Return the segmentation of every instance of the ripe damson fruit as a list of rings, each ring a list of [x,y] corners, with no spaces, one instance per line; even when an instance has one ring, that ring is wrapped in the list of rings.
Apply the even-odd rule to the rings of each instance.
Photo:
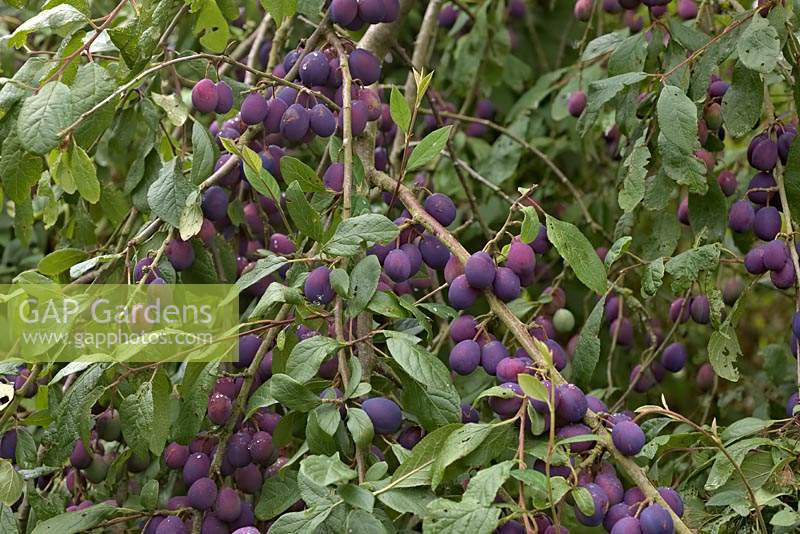
[[[470,286],[465,275],[460,275],[453,280],[448,290],[448,301],[450,305],[456,309],[465,309],[471,307],[475,302],[479,294],[479,291]]]
[[[344,164],[340,163],[332,163],[328,167],[323,175],[323,182],[326,187],[336,192],[341,192],[343,187],[344,177]],[[383,263],[383,259],[381,258],[381,263]]]
[[[315,51],[306,55],[302,60],[300,66],[299,73],[302,83],[308,87],[324,85],[327,81],[330,68],[327,57],[321,51]]]
[[[591,429],[584,424],[579,423],[562,426],[556,434],[557,440],[563,440],[573,438],[577,436],[587,435],[591,435],[592,433]],[[579,453],[584,452],[592,448],[594,441],[588,440],[584,441],[573,442],[569,444],[569,448],[572,453]]]
[[[685,345],[676,341],[665,348],[661,358],[661,363],[665,369],[673,373],[678,372],[684,367],[688,357],[688,352]]]
[[[732,205],[729,212],[729,219],[728,224],[732,231],[739,233],[745,233],[752,229],[753,224],[755,220],[755,211],[752,204],[749,200],[739,200]]]
[[[362,408],[367,414],[372,422],[375,432],[382,434],[388,434],[396,432],[399,429],[402,422],[402,413],[400,407],[392,400],[382,397],[374,397],[365,400],[362,404]]]
[[[173,469],[182,469],[186,462],[189,456],[189,447],[172,441],[164,450],[164,460],[168,468]]]
[[[614,425],[612,429],[612,440],[615,447],[625,456],[634,456],[640,452],[646,441],[644,433],[640,427],[634,421],[623,421]]]
[[[225,424],[232,414],[232,402],[230,398],[220,393],[214,393],[209,398],[207,411],[209,420],[216,425],[221,425]]]
[[[518,374],[526,373],[531,362],[529,358],[525,357],[506,357],[498,362],[496,366],[495,372],[498,379],[503,382],[518,382]]]
[[[493,411],[501,417],[508,417],[513,415],[518,412],[523,403],[522,395],[523,395],[521,387],[517,383],[511,382],[507,382],[500,385],[500,387],[511,390],[515,395],[509,398],[495,397],[490,397],[489,404]]]
[[[254,433],[250,441],[248,448],[252,461],[256,462],[262,465],[268,465],[273,453],[272,437],[268,432],[262,431]]]
[[[241,111],[240,115],[242,123],[249,125],[253,125],[263,122],[267,115],[269,108],[266,100],[260,93],[254,92],[248,95],[243,101],[241,105]]]
[[[626,518],[632,518],[629,505],[628,505],[623,502],[619,502],[610,506],[603,520],[603,527],[609,532],[613,532],[613,528],[617,523]],[[638,520],[636,525],[638,529]]]
[[[456,218],[456,208],[454,203],[448,196],[441,193],[436,193],[426,198],[424,202],[424,210],[441,224],[446,227],[450,225]]]
[[[727,170],[724,170],[718,175],[717,180],[719,186],[725,196],[728,197],[732,196],[735,193],[738,186],[736,175],[732,172]]]
[[[781,217],[776,207],[770,206],[766,206],[761,208],[756,212],[753,227],[755,235],[759,238],[765,241],[770,241],[774,239],[781,230]]]
[[[512,239],[506,259],[505,266],[509,268],[520,277],[526,276],[533,273],[536,266],[535,255],[533,249],[522,241],[518,235]]]
[[[505,302],[509,302],[519,297],[521,290],[521,283],[519,277],[510,268],[504,267],[499,267],[496,272],[492,288],[496,297]]]
[[[155,534],[186,534],[188,531],[182,520],[179,517],[170,515],[164,518],[159,522],[158,526],[155,530]]]
[[[585,415],[588,408],[588,404],[585,396],[581,389],[573,384],[565,384],[557,387],[556,392],[558,403],[556,410],[557,415],[565,421],[570,423],[579,422]]]
[[[441,242],[438,238],[430,234],[423,234],[418,244],[418,246],[423,262],[433,269],[438,270],[444,269],[450,258],[450,254],[447,248]]]
[[[314,106],[309,112],[309,125],[312,131],[317,135],[321,137],[330,137],[336,130],[336,118],[327,106],[321,103]]]
[[[201,451],[190,455],[183,468],[183,478],[184,482],[187,486],[191,486],[193,483],[201,478],[209,476],[208,475],[211,463],[209,456]]]
[[[668,511],[658,504],[653,503],[644,508],[640,513],[639,520],[642,534],[672,534],[674,527],[672,518]]]
[[[238,489],[247,494],[255,494],[260,490],[263,482],[263,478],[260,468],[255,464],[251,463],[243,467],[237,468],[234,472],[234,479]]]
[[[411,264],[407,254],[402,249],[394,249],[388,253],[384,261],[384,270],[389,277],[395,282],[402,282],[408,279],[411,274]]]
[[[193,247],[191,243],[178,238],[174,238],[169,241],[166,250],[166,256],[176,271],[182,271],[191,267],[195,260],[195,255]]]
[[[193,107],[202,113],[210,113],[214,111],[218,103],[218,94],[216,84],[211,80],[206,78],[201,80],[193,87],[191,95]]]
[[[659,487],[657,489],[662,498],[663,498],[675,514],[679,517],[683,516],[684,508],[683,502],[680,496],[673,488],[667,487]]]
[[[214,111],[219,114],[226,114],[233,108],[233,93],[231,87],[224,81],[221,80],[215,84],[216,90],[218,97],[217,103]]]
[[[118,411],[112,408],[108,408],[98,416],[95,424],[95,428],[99,438],[110,442],[117,441],[121,434],[121,423],[119,413]]]
[[[158,277],[160,277],[160,273],[158,269],[149,269],[153,262],[153,258],[147,257],[138,261],[135,265],[133,271],[133,276],[134,282],[139,282],[142,278],[146,276],[146,282],[151,283]]]
[[[380,61],[371,52],[358,48],[350,52],[348,59],[352,78],[359,80],[365,86],[371,85],[379,80],[381,72]]]
[[[397,438],[397,443],[409,450],[413,449],[416,444],[422,439],[424,432],[422,428],[418,426],[411,426],[402,431]]]
[[[228,194],[221,186],[211,186],[204,192],[201,206],[204,216],[211,221],[216,222],[224,219],[227,215],[228,201],[229,203]]]
[[[477,334],[477,323],[473,316],[465,314],[460,316],[453,320],[450,326],[450,337],[455,343],[474,338]]]
[[[207,477],[203,477],[194,482],[189,488],[187,495],[190,506],[201,511],[209,510],[213,505],[217,498],[218,490],[216,483],[211,479]]]
[[[606,473],[604,472],[597,475],[594,479],[594,483],[601,487],[608,497],[609,503],[612,506],[622,502],[624,494],[624,488],[619,478],[613,473]]]
[[[321,266],[311,271],[306,279],[304,286],[304,294],[307,300],[314,304],[322,305],[326,305],[334,299],[335,293],[330,283],[330,271],[327,267]]]
[[[470,286],[476,289],[484,289],[490,287],[494,281],[497,268],[491,256],[482,250],[471,255],[465,265],[464,272],[467,280]],[[530,247],[524,246],[530,250]]]
[[[778,159],[778,148],[777,143],[768,138],[755,138],[760,140],[753,145],[751,144],[752,150],[748,148],[748,161],[753,168],[763,171],[771,171],[776,166]]]
[[[765,189],[771,189],[777,187],[777,184],[772,174],[765,172],[760,172],[751,179],[748,185],[748,198],[753,202],[762,206],[767,204],[774,195],[774,191],[768,191]]]
[[[775,271],[782,269],[789,259],[789,252],[785,243],[781,240],[776,239],[763,245],[763,259],[764,265],[768,270]]]
[[[358,15],[360,19],[369,24],[376,24],[382,22],[384,17],[384,8],[382,0],[358,0]]]
[[[249,446],[251,441],[251,436],[247,432],[241,431],[234,434],[229,438],[225,452],[225,457],[233,468],[243,467],[251,462],[251,458],[249,450]]]
[[[254,334],[248,334],[239,337],[238,357],[238,361],[234,363],[234,366],[240,368],[246,368],[251,364],[262,342],[261,338]]]
[[[481,348],[476,341],[469,339],[457,343],[450,352],[449,359],[450,368],[455,372],[462,375],[467,375],[476,370],[481,360]]]
[[[572,93],[568,99],[568,111],[570,115],[576,118],[580,117],[587,105],[587,98],[585,93],[579,90]],[[591,1],[587,3],[591,5]]]
[[[755,275],[759,275],[765,273],[767,269],[764,263],[764,247],[760,245],[756,245],[745,255],[744,262],[744,266],[748,273]]]
[[[708,297],[704,295],[699,295],[691,298],[690,309],[690,315],[695,322],[699,324],[708,324],[710,321],[710,306]]]
[[[214,507],[214,512],[217,517],[223,521],[229,522],[236,520],[239,516],[241,512],[242,506],[241,500],[236,491],[230,488],[224,488],[219,491]]]
[[[774,286],[779,289],[788,289],[795,285],[796,277],[795,268],[794,270],[793,262],[787,261],[783,268],[777,271],[772,271],[770,274],[770,278]]]
[[[584,487],[588,491],[592,498],[594,505],[594,510],[592,514],[588,516],[583,514],[577,506],[575,510],[576,519],[580,523],[587,526],[596,526],[601,523],[609,506],[608,498],[602,488],[596,484],[592,483],[584,484]]]
[[[303,139],[306,135],[309,129],[310,122],[309,113],[303,105],[296,103],[289,106],[281,118],[280,127],[280,131],[283,136],[290,141],[297,142]]]
[[[509,350],[499,341],[495,340],[487,343],[481,347],[481,352],[480,361],[481,365],[488,374],[492,375],[496,374],[498,364],[504,359],[509,357]]]
[[[641,534],[642,532],[639,520],[636,518],[629,515],[628,516],[619,518],[613,525],[613,526],[610,530],[610,534]]]
[[[331,2],[329,12],[331,20],[335,23],[345,27],[351,24],[356,18],[358,14],[358,4],[356,0],[334,0]]]
[[[85,469],[89,467],[92,462],[92,455],[85,447],[82,440],[78,439],[73,446],[73,450],[70,456],[70,462],[72,466],[78,469]]]

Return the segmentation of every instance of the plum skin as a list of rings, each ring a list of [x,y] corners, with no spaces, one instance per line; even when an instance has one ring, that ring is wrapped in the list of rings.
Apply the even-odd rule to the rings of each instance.
[[[383,434],[390,434],[395,432],[399,429],[402,422],[402,413],[400,407],[392,400],[382,397],[373,397],[365,400],[362,404],[362,408],[367,414],[372,422],[376,433]]]

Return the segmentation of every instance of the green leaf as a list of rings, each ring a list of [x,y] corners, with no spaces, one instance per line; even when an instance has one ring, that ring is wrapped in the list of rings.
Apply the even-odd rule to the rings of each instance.
[[[338,349],[340,345],[336,340],[325,336],[314,336],[299,342],[292,350],[287,360],[285,373],[300,383],[305,383],[312,379],[316,374],[322,362]]]
[[[581,60],[585,62],[589,61],[614,50],[626,39],[628,32],[621,30],[601,35],[589,42],[584,50]]]
[[[337,453],[333,456],[328,456],[314,455],[306,457],[300,464],[299,474],[306,477],[316,484],[323,486],[333,485],[351,480],[357,476],[356,472],[345,465],[339,458],[339,454]]]
[[[404,133],[408,133],[411,119],[411,111],[407,101],[400,92],[397,87],[393,86],[390,95],[390,112],[393,120]]]
[[[789,206],[800,206],[800,143],[796,144],[792,143],[789,153],[787,164],[784,171],[784,184]],[[3,163],[0,160],[0,165]]]
[[[540,223],[536,210],[531,206],[524,206],[520,209],[523,214],[523,220],[520,232],[520,237],[522,241],[528,243],[534,240],[537,236],[539,231]]]
[[[583,326],[578,341],[572,361],[572,370],[571,381],[580,385],[588,385],[600,357],[601,345],[599,337],[599,332],[603,317],[605,302],[605,295],[595,305]]]
[[[269,530],[269,534],[299,534],[316,532],[318,527],[326,520],[331,513],[332,509],[330,505],[323,505],[321,506],[314,506],[304,511],[287,513],[280,516],[272,525]]]
[[[435,458],[439,453],[451,434],[464,426],[459,423],[453,423],[441,427],[428,434],[415,446],[410,455],[395,471],[391,480],[393,488],[399,488],[431,485],[432,466]]]
[[[277,25],[281,24],[284,18],[293,16],[295,14],[297,7],[297,0],[259,0],[262,6],[275,20]]]
[[[700,272],[712,270],[718,265],[720,253],[720,247],[716,244],[711,244],[688,250],[672,258],[665,264],[665,271],[673,277],[671,288],[675,294],[681,293],[689,288],[698,277]]]
[[[146,482],[142,488],[140,494],[140,499],[143,507],[148,510],[155,510],[158,505],[159,484],[158,480],[152,479]]]
[[[287,470],[281,470],[275,475],[266,479],[263,484],[257,504],[255,506],[255,512],[256,518],[262,521],[270,520],[286,511],[289,507],[301,498],[296,479],[296,472]]]
[[[490,424],[483,424],[469,423],[462,426],[450,434],[442,445],[435,458],[431,471],[431,485],[434,490],[442,482],[445,470],[449,465],[475,451],[489,436],[495,428]]]
[[[156,93],[152,93],[151,97],[156,104],[163,109],[170,123],[174,126],[182,126],[188,118],[189,114],[189,110],[176,94],[163,95]]]
[[[253,269],[243,274],[236,282],[236,290],[232,291],[227,298],[223,300],[222,305],[228,303],[238,296],[238,293],[257,283],[265,277],[276,271],[287,263],[287,259],[281,256],[271,256],[257,260]]]
[[[644,298],[649,298],[654,296],[662,284],[665,271],[663,258],[658,258],[647,264],[642,277],[641,293]]]
[[[48,83],[40,89],[38,93],[25,99],[22,105],[17,122],[17,133],[21,145],[27,150],[40,155],[45,155],[60,143],[59,133],[68,126],[72,118],[72,111],[69,87],[60,82],[54,81]]]
[[[306,412],[310,411],[321,403],[321,399],[309,389],[289,376],[284,374],[275,374],[270,381],[271,384],[270,389],[271,394],[276,400],[290,409]]]
[[[2,152],[0,156],[0,176],[5,194],[15,202],[22,202],[30,199],[31,190],[40,178],[43,166],[41,157],[28,153],[15,132],[11,132],[2,144]]]
[[[531,375],[521,374],[518,377],[518,381],[523,393],[527,396],[536,400],[547,402],[549,397],[548,391],[542,383],[536,378]],[[507,388],[500,388],[509,391],[511,391]]]
[[[178,419],[174,425],[178,428],[173,429],[177,440],[185,443],[194,438],[200,430],[206,415],[209,396],[217,377],[218,363],[203,364],[199,363],[189,364],[181,387],[183,401],[180,407]],[[191,371],[190,380],[186,375]]]
[[[624,39],[616,48],[609,57],[608,66],[608,72],[609,76],[613,76],[629,72],[642,71],[647,54],[647,45],[644,32],[639,32]]]
[[[738,53],[740,62],[747,68],[765,74],[772,72],[781,56],[781,46],[777,31],[766,18],[759,16],[753,16],[751,22],[736,43],[736,49]]]
[[[175,228],[180,227],[180,219],[190,194],[197,189],[183,174],[176,166],[177,160],[173,159],[162,168],[157,179],[149,188],[147,194],[147,201],[153,213]]]
[[[200,122],[194,122],[192,129],[192,164],[190,176],[191,183],[198,184],[211,175],[215,164],[216,156],[216,150],[208,131]]]
[[[724,430],[721,435],[722,440],[727,443],[743,437],[758,433],[771,426],[776,421],[768,419],[762,419],[754,417],[746,417],[733,423]]]
[[[715,373],[719,376],[733,382],[737,382],[740,376],[739,372],[735,365],[736,361],[742,354],[737,335],[734,329],[730,327],[725,327],[717,331],[713,332],[709,340],[708,347],[709,361],[714,369]]]
[[[163,369],[159,369],[155,375],[152,382],[153,418],[152,429],[148,437],[150,451],[156,456],[160,456],[164,449],[167,440],[172,430],[172,421],[170,415],[171,403],[172,383],[166,373]]]
[[[325,192],[326,190],[322,181],[313,169],[298,159],[290,156],[283,156],[280,161],[281,173],[286,184],[290,184],[294,181],[298,182],[304,192]]]
[[[357,408],[349,408],[347,418],[347,427],[356,445],[363,450],[367,449],[372,441],[374,434],[374,429],[371,420],[364,410]]]
[[[144,382],[135,393],[123,398],[119,409],[123,435],[127,444],[136,452],[142,452],[149,449],[150,436],[153,428],[154,410],[152,386],[151,382]]]
[[[468,486],[463,495],[463,501],[473,501],[485,506],[491,505],[495,500],[498,490],[509,477],[511,469],[514,464],[510,459],[481,470],[476,474],[470,478]]]
[[[18,526],[16,516],[9,506],[5,505],[0,505],[0,531],[6,534],[19,534]]]
[[[716,182],[716,178],[708,176],[709,187],[704,195],[690,193],[688,201],[690,225],[697,236],[704,232],[708,240],[714,242],[723,240],[727,226],[727,205],[725,197],[721,189]]]
[[[482,534],[490,534],[496,529],[501,510],[496,507],[480,506],[472,500],[457,502],[446,499],[438,499],[428,504],[428,513],[423,520],[423,531],[428,534],[454,534],[459,533]]]
[[[369,213],[345,220],[338,226],[334,234],[324,247],[325,252],[337,256],[352,256],[358,254],[364,246],[368,246],[372,244],[390,242],[398,236],[400,230],[393,222],[383,215]]]
[[[624,254],[625,254],[630,247],[632,240],[632,236],[622,236],[615,241],[607,253],[604,262],[605,267],[608,269]]]
[[[589,86],[587,97],[587,107],[580,121],[580,125],[579,130],[581,135],[585,134],[589,127],[594,123],[603,107],[627,87],[637,84],[644,80],[648,75],[642,72],[630,72],[593,82]]]
[[[4,459],[0,459],[0,502],[10,506],[16,502],[22,494],[24,485],[23,478],[14,468],[12,463]]]
[[[31,534],[76,534],[91,531],[95,527],[107,520],[126,515],[136,513],[136,511],[123,508],[118,508],[102,503],[77,511],[64,513],[48,519],[37,524]]]
[[[707,188],[705,164],[693,155],[700,147],[697,132],[697,112],[695,104],[677,87],[668,85],[663,88],[657,103],[657,114],[661,130],[659,134],[658,144],[666,174],[679,184],[687,186],[691,193],[705,194]]]
[[[580,512],[586,516],[592,516],[595,511],[595,505],[591,494],[585,487],[577,486],[570,492]]]
[[[23,98],[33,94],[33,88],[37,87],[41,78],[49,68],[48,61],[43,57],[33,56],[26,60],[14,73],[11,79],[0,88],[0,119],[4,118],[14,105]]]
[[[764,85],[758,73],[745,67],[741,62],[735,62],[731,85],[723,97],[722,102],[722,111],[726,132],[735,137],[739,137],[751,131],[758,122],[761,116],[763,100]]]
[[[60,36],[64,36],[88,23],[87,16],[71,5],[61,4],[52,8],[42,11],[20,24],[10,36],[0,39],[0,44],[7,39],[9,45],[19,49],[24,45],[28,35],[33,32],[44,30],[50,30]]]
[[[55,276],[67,270],[73,265],[86,259],[88,255],[85,251],[73,248],[64,248],[55,251],[47,255],[39,262],[38,271],[47,276]]]
[[[315,241],[320,241],[324,239],[324,231],[318,211],[313,209],[307,200],[298,181],[293,181],[286,190],[286,208],[294,224],[300,232]]]
[[[351,506],[372,513],[375,498],[372,492],[359,486],[352,484],[348,484],[340,488],[339,493],[344,501],[346,503]]]
[[[345,299],[349,297],[349,284],[350,286],[349,276],[346,270],[339,268],[334,268],[330,274],[330,282],[332,287],[336,293],[338,295]]]
[[[377,288],[381,272],[381,265],[376,255],[366,255],[353,269],[350,276],[349,294],[352,296],[347,303],[346,317],[351,318],[358,316],[366,307],[374,295]]]
[[[624,170],[624,180],[623,187],[618,196],[618,202],[621,209],[626,212],[630,212],[634,210],[639,203],[644,199],[645,191],[645,180],[647,173],[647,168],[651,155],[646,143],[646,132],[644,132],[636,141],[630,153],[623,162],[622,167]]]
[[[548,237],[564,260],[572,269],[580,281],[589,288],[599,294],[604,294],[607,287],[607,277],[605,267],[595,251],[593,246],[577,227],[570,223],[559,220],[546,214],[546,221]]]
[[[191,3],[192,7],[192,13],[196,13],[195,23],[193,31],[196,36],[200,36],[199,40],[203,47],[214,53],[219,53],[225,51],[230,34],[228,23],[221,11],[219,6],[216,0],[195,0]]]
[[[425,165],[440,153],[445,146],[449,137],[452,126],[450,125],[438,129],[425,136],[414,148],[408,161],[406,170],[411,171],[419,168]]]
[[[76,144],[72,144],[69,151],[69,170],[79,193],[87,201],[93,204],[98,202],[100,198],[100,184],[97,177],[95,165],[83,148]]]
[[[460,397],[452,382],[449,371],[443,363],[420,346],[412,344],[404,338],[392,337],[387,340],[387,345],[392,358],[412,380],[404,380],[403,403],[405,409],[416,416],[423,427],[430,431],[446,424],[461,421]]]

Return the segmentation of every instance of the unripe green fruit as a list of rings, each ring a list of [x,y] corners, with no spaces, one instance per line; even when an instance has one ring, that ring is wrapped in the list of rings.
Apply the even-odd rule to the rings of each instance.
[[[99,416],[96,422],[96,429],[99,437],[106,441],[117,441],[121,434],[121,424],[118,411],[113,409],[108,409]]]
[[[722,124],[723,117],[722,116],[721,106],[715,102],[708,105],[705,110],[704,117],[707,125],[709,129],[714,130],[719,129]]]
[[[88,468],[84,471],[84,475],[89,482],[97,484],[105,480],[109,466],[105,459],[98,455],[94,455],[92,462]]]
[[[553,325],[557,332],[562,333],[567,333],[573,330],[575,323],[575,318],[571,311],[565,308],[558,309],[553,316]]]

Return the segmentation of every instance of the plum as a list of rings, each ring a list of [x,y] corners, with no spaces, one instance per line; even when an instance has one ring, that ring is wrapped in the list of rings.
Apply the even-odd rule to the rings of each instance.
[[[601,487],[607,495],[610,505],[612,506],[622,502],[624,494],[624,488],[622,483],[618,477],[613,473],[599,473],[594,479],[594,483]]]
[[[774,286],[779,289],[788,289],[795,285],[796,279],[796,275],[793,262],[787,261],[783,268],[779,270],[770,272],[770,278]]]
[[[11,429],[5,432],[0,440],[0,458],[3,458],[14,461],[16,457],[16,450],[18,439],[17,429]]]
[[[540,254],[544,254],[549,251],[552,246],[548,238],[546,226],[540,223],[537,237],[528,245],[533,249],[535,253]]]
[[[718,175],[717,180],[719,186],[725,196],[728,197],[732,196],[737,190],[738,184],[736,176],[732,171],[724,170]]]
[[[280,132],[286,139],[293,142],[297,142],[303,139],[306,135],[309,129],[310,121],[308,110],[302,104],[294,103],[289,106],[282,116],[280,123]]]
[[[154,530],[155,534],[186,534],[189,532],[183,522],[179,517],[170,515],[163,518],[163,520],[159,522],[158,527]]]
[[[456,309],[464,309],[468,308],[474,304],[479,294],[479,291],[470,286],[465,275],[458,275],[452,282],[448,290],[448,301],[450,305]]]
[[[214,513],[221,521],[230,522],[235,520],[240,516],[242,505],[241,500],[236,491],[230,488],[222,488],[219,492],[214,505]]]
[[[626,490],[623,498],[623,502],[629,506],[634,506],[639,504],[645,501],[646,497],[643,491],[637,486],[634,486]]]
[[[775,168],[778,160],[778,145],[769,138],[755,137],[748,148],[748,161],[753,168],[762,171],[770,171]]]
[[[93,459],[90,451],[86,449],[81,439],[77,439],[74,444],[73,449],[70,455],[70,462],[72,466],[78,469],[87,469],[91,464]]]
[[[792,331],[794,335],[795,336],[800,338],[800,312],[796,312],[794,315],[792,323]]]
[[[583,91],[579,90],[569,95],[568,100],[568,111],[570,115],[576,118],[580,117],[587,105],[587,99],[586,95]],[[581,4],[588,6],[589,14],[591,13],[592,5],[592,0],[578,0],[575,5],[576,15],[577,17],[578,6]]]
[[[621,346],[627,347],[632,345],[634,341],[634,335],[633,326],[630,320],[625,317],[620,317],[611,322],[609,331],[612,336],[616,335],[617,343]]]
[[[492,410],[501,417],[508,417],[518,412],[522,404],[523,400],[522,398],[523,394],[522,390],[518,384],[514,382],[504,382],[500,387],[511,390],[515,395],[509,398],[495,397],[490,397],[489,404]]]
[[[260,431],[253,434],[252,438],[250,441],[248,448],[252,461],[265,465],[268,464],[273,452],[272,439],[271,435],[268,432]]]
[[[164,460],[168,468],[177,470],[178,469],[182,469],[186,462],[189,456],[189,450],[188,446],[180,444],[176,442],[172,442],[164,449]]]
[[[632,421],[621,421],[612,427],[612,440],[615,447],[625,456],[634,456],[640,452],[646,441],[645,435],[639,425]]]
[[[509,350],[499,341],[495,340],[487,343],[481,347],[481,352],[480,361],[481,365],[488,374],[495,375],[497,371],[498,364],[504,359],[509,357]]]
[[[253,525],[257,524],[253,508],[253,506],[248,502],[244,500],[242,502],[240,515],[237,519],[228,523],[229,528],[240,534],[255,534],[260,532]]]
[[[481,348],[478,343],[470,339],[466,339],[456,344],[451,351],[449,357],[450,368],[455,372],[461,375],[467,375],[471,373],[477,368],[481,361]]]
[[[237,488],[246,494],[254,494],[260,491],[263,481],[263,477],[261,471],[257,465],[252,463],[250,463],[245,466],[235,469],[234,474],[234,478]]]
[[[238,360],[234,364],[235,367],[240,368],[246,368],[251,364],[262,342],[261,338],[257,335],[253,334],[248,334],[239,337],[238,350]]]
[[[575,318],[571,311],[565,308],[560,308],[553,314],[553,325],[556,331],[560,333],[568,333],[572,331],[575,325]]]
[[[201,451],[190,455],[186,461],[183,470],[183,480],[186,485],[190,487],[193,483],[201,478],[208,476],[211,463],[209,456]]]
[[[456,217],[456,207],[451,198],[441,193],[435,193],[424,200],[424,210],[442,225],[446,227],[453,223]]]
[[[578,436],[587,435],[591,435],[592,433],[591,429],[584,424],[579,423],[562,426],[556,434],[557,440],[564,440]],[[579,453],[584,452],[592,448],[594,441],[588,440],[586,441],[573,442],[569,444],[569,448],[572,453]]]
[[[699,295],[692,298],[690,302],[690,315],[695,322],[699,324],[708,324],[710,321],[710,305],[708,297],[704,295]]]
[[[394,249],[388,253],[384,261],[384,270],[389,277],[395,282],[402,282],[407,280],[411,274],[411,263],[407,254],[401,249]]]
[[[476,289],[484,289],[490,287],[494,281],[497,268],[491,256],[482,250],[471,255],[467,261],[464,269],[465,275],[470,286]],[[530,247],[524,246],[530,250]]]
[[[192,103],[195,109],[202,113],[209,113],[213,112],[218,104],[219,97],[216,85],[212,80],[205,78],[196,83],[192,90],[191,95]]]
[[[139,282],[146,275],[146,283],[151,283],[158,277],[160,277],[160,272],[157,268],[153,269],[149,269],[153,262],[153,258],[147,257],[138,261],[135,265],[133,271],[133,278],[135,282]]]
[[[800,395],[798,395],[798,392],[794,392],[787,401],[785,411],[787,417],[794,417],[794,410],[796,405],[800,404]]]
[[[633,390],[639,393],[645,393],[653,387],[655,386],[655,378],[649,369],[645,369],[640,365],[636,365],[632,370],[630,376],[630,381],[634,383]]]
[[[690,306],[686,299],[680,297],[672,301],[669,311],[670,319],[674,322],[678,322],[682,323],[688,321],[690,314],[689,310]]]
[[[346,27],[352,23],[358,15],[358,4],[356,0],[333,0],[330,5],[329,13],[331,20],[335,23]]]
[[[229,534],[230,531],[227,524],[223,522],[211,513],[205,513],[201,527],[201,534]]]
[[[444,278],[448,283],[452,283],[455,278],[459,276],[464,274],[464,267],[455,255],[450,254],[446,264],[444,268]]]
[[[461,410],[462,418],[461,416],[462,423],[475,423],[479,422],[480,417],[477,411],[468,404],[461,404]]]
[[[580,421],[586,413],[588,408],[588,404],[585,396],[582,390],[573,384],[564,384],[556,388],[556,395],[558,399],[556,410],[557,415],[566,422],[573,423]]]
[[[214,185],[208,188],[203,194],[201,206],[204,216],[211,221],[216,222],[223,220],[227,215],[228,201],[228,194],[222,187]]]
[[[303,84],[309,87],[322,85],[326,84],[329,74],[330,67],[328,58],[321,51],[313,51],[306,55],[301,61],[299,71],[300,78]]]
[[[206,476],[195,481],[189,488],[187,495],[190,506],[195,509],[203,511],[211,509],[217,497],[218,491],[216,483],[211,479]]]
[[[336,192],[341,192],[343,187],[344,177],[344,163],[332,163],[327,168],[323,176],[323,182],[326,187]],[[383,263],[382,258],[380,263]]]
[[[523,242],[518,235],[512,239],[506,259],[505,266],[509,268],[520,277],[532,274],[535,270],[536,264],[535,254],[532,248]]]
[[[267,116],[269,109],[268,103],[262,95],[256,91],[248,95],[242,102],[240,116],[243,123],[249,125],[254,125],[262,122]]]
[[[404,448],[410,450],[422,439],[424,432],[422,428],[418,426],[411,426],[402,431],[397,438],[397,443],[401,445]]]
[[[443,28],[448,29],[452,28],[457,20],[459,15],[459,10],[455,5],[448,3],[442,7],[438,15],[437,19],[439,26]]]
[[[765,205],[771,200],[775,193],[774,191],[767,189],[772,189],[778,187],[774,177],[771,173],[764,172],[760,172],[751,179],[748,185],[748,198],[753,202],[760,205]]]
[[[191,267],[195,260],[195,254],[191,243],[187,241],[184,241],[179,238],[174,238],[169,241],[166,250],[166,256],[176,271],[182,271]]]
[[[729,215],[728,226],[735,232],[740,233],[744,233],[752,229],[756,214],[752,204],[749,200],[740,200],[731,205]]]
[[[567,355],[564,349],[557,341],[547,338],[544,343],[550,351],[554,367],[559,371],[563,370],[566,366],[567,362]]]
[[[684,367],[688,358],[688,352],[685,345],[679,342],[675,342],[667,346],[664,350],[661,359],[661,363],[665,369],[673,373],[678,372]]]
[[[632,518],[630,511],[630,506],[623,502],[619,502],[610,506],[603,520],[603,527],[609,532],[614,532],[612,530],[616,523],[625,518]]]
[[[709,391],[713,386],[715,379],[715,373],[711,364],[706,362],[707,363],[702,364],[698,370],[696,377],[696,384],[701,391]]]
[[[509,302],[519,297],[521,290],[521,283],[517,274],[507,267],[498,267],[496,273],[492,287],[493,292],[497,298],[505,302]]]
[[[668,511],[659,504],[653,503],[644,508],[639,515],[639,521],[642,534],[671,534],[674,530],[672,518]]]
[[[243,467],[251,462],[251,458],[249,448],[251,442],[252,436],[246,432],[241,431],[232,435],[228,440],[225,452],[226,458],[234,468]]]
[[[609,530],[611,534],[641,534],[642,532],[639,521],[637,518],[627,515],[628,516],[621,517],[613,523],[613,527]]]
[[[433,235],[427,233],[422,235],[418,247],[424,263],[433,269],[438,270],[444,269],[450,259],[450,254],[447,248],[441,242],[438,238]]]
[[[754,220],[753,229],[756,236],[765,241],[773,241],[781,229],[781,217],[779,211],[774,206],[765,206],[756,211]]]
[[[526,373],[531,361],[529,358],[506,357],[501,360],[496,364],[495,373],[498,379],[504,382],[517,382],[517,378],[519,374]]]
[[[268,111],[263,123],[265,132],[272,134],[280,132],[282,117],[292,102],[287,102],[280,98],[271,98],[268,103]]]
[[[745,255],[744,262],[744,266],[748,273],[758,275],[765,273],[768,270],[764,264],[764,247],[761,245],[756,245]]]
[[[321,266],[311,271],[306,279],[304,286],[304,294],[307,300],[314,304],[322,305],[326,305],[334,299],[335,293],[330,283],[330,271],[327,267]]]
[[[608,497],[600,486],[594,483],[589,483],[582,486],[588,491],[592,498],[594,505],[594,510],[592,514],[588,516],[583,514],[577,506],[575,512],[576,518],[578,522],[586,526],[596,526],[601,524],[609,506],[609,502]]]
[[[308,112],[310,129],[317,135],[321,137],[329,137],[335,132],[337,123],[334,115],[326,105],[321,103],[317,104]]]
[[[683,197],[678,207],[677,214],[678,221],[682,224],[688,226],[690,225],[689,210],[688,201],[688,197]]]
[[[656,489],[664,500],[678,517],[682,517],[684,512],[684,504],[678,492],[669,487],[660,487]]]
[[[608,413],[608,407],[602,400],[597,397],[593,395],[586,395],[587,405],[589,410],[596,413]]]
[[[209,398],[207,411],[209,420],[216,425],[224,425],[230,417],[232,413],[232,402],[230,398],[220,393],[214,393]]]
[[[230,86],[227,82],[220,80],[215,86],[218,97],[216,106],[214,111],[219,114],[226,114],[233,108],[233,100],[234,99],[232,90]]]
[[[381,72],[380,60],[370,52],[361,48],[357,48],[349,53],[348,60],[352,78],[359,80],[364,86],[371,85],[379,80]]]
[[[362,404],[362,407],[369,417],[373,424],[375,431],[380,434],[388,434],[396,432],[399,429],[402,422],[402,413],[400,407],[392,400],[382,397],[373,397],[365,400]]]
[[[790,255],[786,244],[781,240],[776,239],[767,243],[762,246],[763,252],[763,262],[765,267],[771,271],[780,271],[789,260]]]

